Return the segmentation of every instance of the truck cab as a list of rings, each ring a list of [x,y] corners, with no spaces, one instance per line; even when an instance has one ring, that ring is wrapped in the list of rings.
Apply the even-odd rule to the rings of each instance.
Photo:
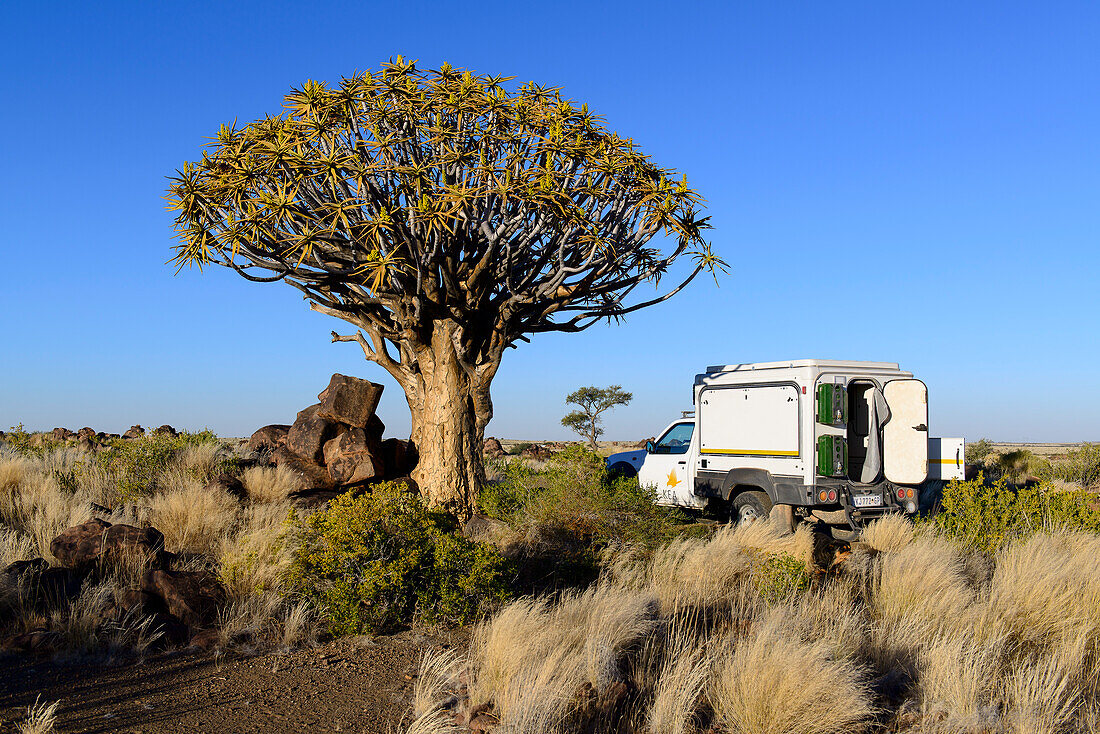
[[[739,522],[770,514],[777,505],[794,516],[855,528],[888,512],[916,513],[921,486],[931,481],[963,478],[963,439],[929,437],[927,387],[895,363],[804,360],[796,361],[712,366],[695,377],[693,391],[694,411],[686,411],[642,450],[611,455],[607,465],[622,474],[637,474],[640,484],[654,488],[658,504],[695,509],[717,509]]]

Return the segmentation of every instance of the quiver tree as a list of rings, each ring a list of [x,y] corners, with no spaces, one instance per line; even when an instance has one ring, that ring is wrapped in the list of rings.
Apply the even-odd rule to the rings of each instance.
[[[723,265],[700,236],[708,224],[696,212],[700,197],[670,170],[658,168],[629,141],[606,129],[587,109],[564,100],[558,90],[529,84],[509,89],[507,78],[479,76],[448,67],[425,72],[399,59],[375,71],[351,76],[334,88],[312,81],[285,97],[285,113],[240,127],[224,126],[198,162],[186,163],[172,180],[169,197],[179,241],[175,261],[181,266],[219,263],[256,282],[285,281],[304,293],[314,310],[348,321],[355,330],[332,340],[358,342],[367,358],[385,368],[402,387],[411,410],[412,438],[420,457],[414,477],[428,501],[466,514],[484,477],[481,448],[485,426],[492,417],[490,386],[506,349],[533,333],[582,330],[602,319],[615,319],[674,295],[704,269],[713,272]],[[668,290],[629,300],[640,284],[657,285],[672,263],[685,254],[694,259],[683,280]],[[668,235],[666,252],[649,244],[657,235]]]

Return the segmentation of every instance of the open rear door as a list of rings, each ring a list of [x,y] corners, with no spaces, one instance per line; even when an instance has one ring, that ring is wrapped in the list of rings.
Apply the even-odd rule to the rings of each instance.
[[[918,485],[928,479],[928,432],[927,389],[923,382],[913,379],[887,381],[884,387],[883,395],[890,410],[890,418],[883,427],[883,444],[884,472],[887,479],[898,484]]]

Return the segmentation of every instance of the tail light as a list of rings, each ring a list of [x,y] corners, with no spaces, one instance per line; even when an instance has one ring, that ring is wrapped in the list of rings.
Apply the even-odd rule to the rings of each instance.
[[[906,492],[904,488],[899,488],[897,491],[897,498],[900,500],[904,500],[906,496]]]
[[[837,494],[835,490],[829,490],[828,495],[828,500],[831,502],[835,502],[837,498]]]
[[[914,496],[914,490],[911,488],[907,490],[906,495],[911,500]]]
[[[828,497],[828,493],[824,490],[822,490],[819,494],[819,501],[823,502],[827,501]]]

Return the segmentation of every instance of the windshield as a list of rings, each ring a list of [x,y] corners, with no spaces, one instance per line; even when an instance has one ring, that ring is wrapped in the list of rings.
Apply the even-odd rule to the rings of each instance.
[[[663,454],[682,454],[688,451],[694,427],[694,423],[681,423],[673,426],[656,442],[654,453]]]

